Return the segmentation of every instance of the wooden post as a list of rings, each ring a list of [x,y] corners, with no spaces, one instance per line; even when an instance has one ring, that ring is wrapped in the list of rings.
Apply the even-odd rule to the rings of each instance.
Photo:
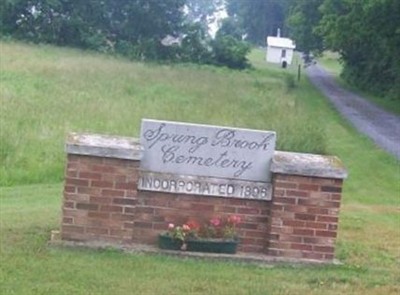
[[[300,81],[301,73],[301,66],[299,63],[298,67],[298,71],[297,80]]]

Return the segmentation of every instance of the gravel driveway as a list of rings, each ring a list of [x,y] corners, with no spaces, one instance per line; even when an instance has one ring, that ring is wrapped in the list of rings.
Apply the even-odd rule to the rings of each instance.
[[[400,117],[385,111],[356,94],[342,88],[334,81],[334,77],[329,73],[316,64],[307,68],[306,72],[312,82],[333,104],[340,113],[355,126],[358,131],[368,136],[380,147],[400,159]]]

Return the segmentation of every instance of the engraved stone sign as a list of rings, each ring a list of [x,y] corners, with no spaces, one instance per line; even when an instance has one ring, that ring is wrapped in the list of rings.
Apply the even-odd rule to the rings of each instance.
[[[234,128],[143,119],[142,121],[140,142],[144,149],[144,153],[141,162],[141,176],[138,189],[192,194],[225,196],[243,198],[266,199],[270,198],[270,166],[275,146],[276,132]]]

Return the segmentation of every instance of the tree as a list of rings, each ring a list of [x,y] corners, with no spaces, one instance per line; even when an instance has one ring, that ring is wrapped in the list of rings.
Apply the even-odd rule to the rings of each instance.
[[[215,13],[223,8],[224,0],[186,0],[185,6],[187,10],[186,17],[189,23],[198,23],[206,29],[207,29],[209,24],[215,21]]]
[[[182,41],[181,45],[178,51],[179,58],[178,59],[179,61],[196,63],[197,64],[207,64],[212,63],[212,54],[209,42],[208,34],[205,28],[199,23],[190,23],[186,25],[185,32],[185,36]]]
[[[2,34],[8,34],[17,38],[60,45],[67,45],[98,50],[121,50],[124,54],[128,50],[131,55],[144,58],[157,58],[161,52],[160,40],[168,34],[175,35],[181,33],[183,21],[183,7],[186,0],[101,0],[5,0],[0,3],[0,20]]]
[[[297,47],[306,52],[311,51],[320,52],[325,49],[339,52],[344,66],[342,75],[346,80],[362,89],[366,89],[381,95],[387,95],[400,99],[400,1],[396,0],[295,0],[291,9],[289,20],[292,34],[297,43]]]
[[[232,36],[217,35],[217,36],[212,42],[213,54],[214,62],[218,65],[236,69],[244,69],[250,66],[249,65],[247,58],[247,56],[251,48],[247,43],[236,39]]]
[[[265,40],[268,35],[276,35],[278,27],[284,34],[286,30],[285,20],[291,0],[254,0],[250,1],[236,0],[227,0],[227,10],[229,17],[235,18],[237,23],[246,34],[246,40],[259,45],[265,45]]]
[[[316,29],[322,17],[322,14],[319,9],[324,0],[295,0],[291,3],[290,14],[287,21],[290,31],[290,35],[296,42],[296,49],[304,52],[308,54],[309,52],[320,53],[323,51],[324,47],[323,39]]]
[[[224,36],[231,36],[238,40],[242,40],[244,35],[244,32],[240,26],[238,20],[234,17],[230,17],[223,20],[221,26],[217,32],[215,37]]]
[[[207,24],[216,9],[220,8],[222,0],[204,1],[200,0],[64,0],[2,0],[0,4],[0,34],[39,43],[47,43],[65,46],[71,46],[105,52],[112,52],[126,56],[133,59],[148,60],[161,60],[216,64],[239,68],[245,68],[246,64],[247,45],[238,40],[220,37],[212,44],[207,33]],[[163,42],[166,38],[175,42]]]
[[[369,90],[378,94],[388,94],[393,97],[400,99],[400,20],[400,2],[396,0],[325,0],[320,9],[323,16],[317,28],[319,32],[324,39],[328,48],[339,52],[344,63],[344,70],[342,74],[345,79],[363,89]]]
[[[51,1],[47,1],[33,0],[29,1],[17,0],[6,0],[0,3],[0,21],[1,25],[0,29],[3,34],[11,34],[16,37],[26,39],[33,41],[37,39],[41,39],[51,43],[57,40],[59,30],[62,25],[62,16],[60,13],[60,7],[62,6],[62,2],[57,0]]]

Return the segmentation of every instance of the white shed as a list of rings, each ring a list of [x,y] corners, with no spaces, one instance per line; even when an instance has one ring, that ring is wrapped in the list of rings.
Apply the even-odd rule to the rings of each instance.
[[[292,62],[294,49],[296,47],[292,39],[286,38],[281,38],[278,30],[278,36],[267,36],[267,48],[266,61],[271,63],[275,63],[282,64],[282,66],[290,65]]]

